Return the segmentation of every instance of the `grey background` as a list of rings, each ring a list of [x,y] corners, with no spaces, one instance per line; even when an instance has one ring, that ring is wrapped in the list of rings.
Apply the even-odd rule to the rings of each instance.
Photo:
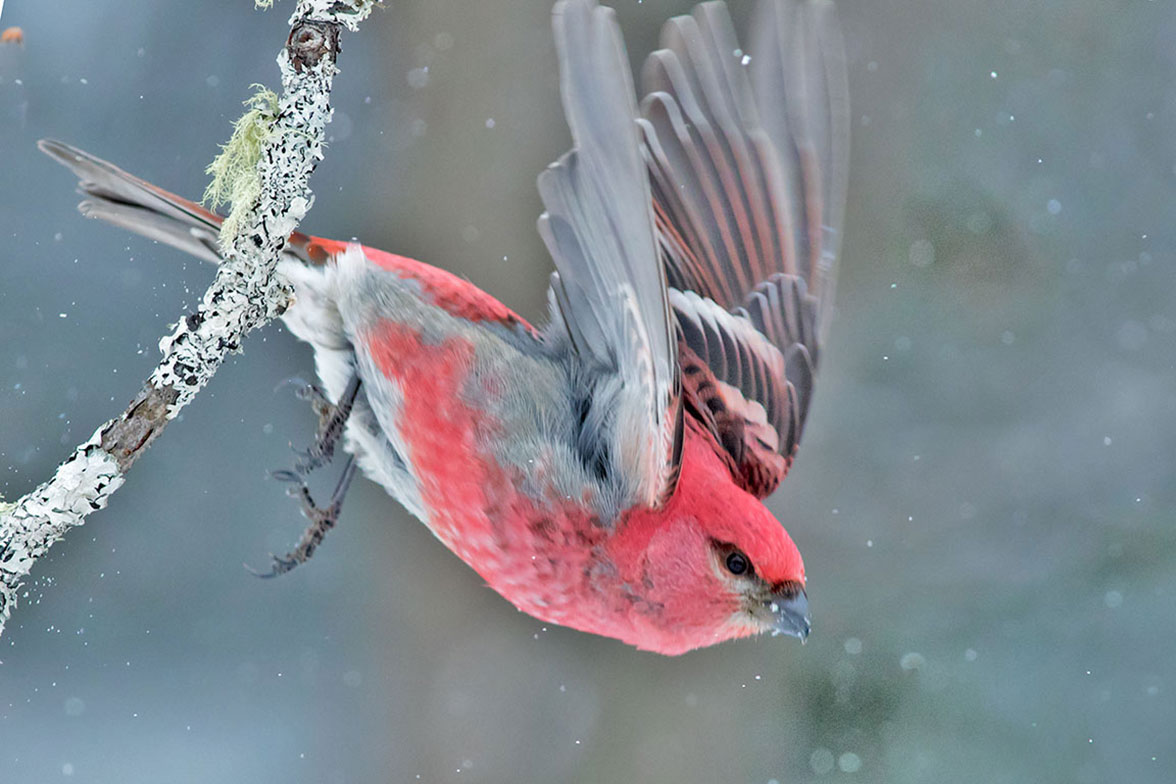
[[[1165,782],[1176,780],[1176,628],[1173,435],[1176,419],[1176,280],[1173,215],[1176,151],[1176,9],[1145,0],[844,0],[855,133],[840,304],[800,459],[772,505],[805,553],[816,627],[807,647],[785,639],[749,640],[669,659],[535,621],[513,610],[371,483],[358,482],[337,529],[311,564],[277,581],[259,582],[242,568],[294,543],[303,522],[266,470],[290,463],[289,443],[306,444],[313,418],[278,382],[311,371],[310,353],[276,325],[255,336],[139,464],[112,503],[38,565],[28,596],[0,643],[0,782],[562,781]],[[289,7],[254,14],[249,1],[8,0],[1,25],[21,24],[27,42],[0,50],[0,493],[14,498],[48,476],[69,449],[124,405],[157,360],[156,341],[209,283],[210,267],[75,215],[71,178],[33,149],[39,136],[65,138],[180,193],[200,194],[209,162],[254,81],[273,85]],[[546,0],[399,0],[344,41],[331,148],[313,183],[319,199],[304,228],[398,251],[459,272],[531,318],[540,316],[548,261],[534,231],[536,173],[566,149]],[[678,0],[617,0],[633,59],[653,48],[661,20],[690,6]]]

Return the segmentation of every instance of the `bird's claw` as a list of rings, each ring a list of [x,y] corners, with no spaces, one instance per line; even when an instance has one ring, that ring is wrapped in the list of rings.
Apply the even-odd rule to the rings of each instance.
[[[273,391],[275,394],[280,391],[289,386],[294,386],[300,389],[307,386],[313,386],[313,384],[301,376],[296,375],[286,378],[276,384]]]
[[[273,563],[269,572],[262,573],[246,565],[247,570],[261,578],[268,579],[284,574],[310,559],[328,531],[336,525],[347,490],[354,476],[357,466],[354,456],[349,456],[329,503],[322,507],[316,505],[310,491],[301,474],[295,471],[283,470],[271,472],[273,478],[291,483],[291,487],[287,488],[287,494],[299,499],[301,512],[310,522],[295,548],[282,557],[271,554]]]
[[[299,457],[295,464],[295,471],[304,475],[310,473],[327,464],[334,456],[334,440],[329,443],[318,441],[311,447],[305,450],[294,450]]]
[[[283,559],[271,553],[270,557],[273,562],[269,571],[263,572],[254,568],[248,564],[244,564],[244,568],[256,577],[263,579],[271,579],[292,570],[300,562],[288,556]]]
[[[287,387],[291,386],[295,387],[294,395],[297,399],[311,403],[312,407],[321,417],[324,411],[332,408],[332,404],[321,387],[314,383],[310,382],[299,376],[292,376],[278,383],[274,389],[275,394]]]
[[[319,418],[315,441],[308,449],[294,451],[299,457],[293,470],[304,475],[310,473],[325,465],[333,459],[335,448],[344,431],[358,394],[360,383],[358,375],[354,375],[349,381],[337,403],[332,403],[318,386],[303,382],[295,394],[301,399],[309,401]]]
[[[295,396],[300,400],[310,402],[316,409],[320,408],[328,408],[332,405],[321,388],[317,385],[300,379],[293,380],[300,383],[295,391]]]

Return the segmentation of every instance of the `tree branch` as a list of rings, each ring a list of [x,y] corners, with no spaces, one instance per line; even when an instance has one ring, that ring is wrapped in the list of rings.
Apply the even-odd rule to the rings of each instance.
[[[313,202],[308,180],[322,154],[325,127],[331,116],[329,99],[342,25],[353,31],[371,13],[378,0],[300,0],[290,20],[291,32],[278,60],[284,90],[277,111],[261,143],[256,168],[258,189],[251,203],[233,205],[240,216],[232,235],[220,238],[226,256],[196,312],[181,319],[172,333],[159,341],[163,359],[124,413],[104,424],[58,468],[52,478],[12,504],[0,504],[0,635],[15,606],[20,586],[36,562],[71,528],[82,524],[89,514],[106,506],[111,495],[123,484],[128,469],[172,420],[209,381],[228,354],[239,350],[244,335],[283,313],[290,300],[290,288],[274,274],[283,246]]]

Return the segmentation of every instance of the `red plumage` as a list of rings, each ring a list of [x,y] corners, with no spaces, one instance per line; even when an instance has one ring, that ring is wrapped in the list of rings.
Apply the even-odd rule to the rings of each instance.
[[[367,246],[360,246],[365,257],[379,267],[399,276],[418,281],[429,296],[429,301],[452,315],[472,321],[489,321],[519,326],[533,332],[533,328],[521,317],[489,294],[450,272],[409,258]],[[326,263],[345,251],[350,243],[296,233],[291,237],[290,246],[301,250],[315,263]]]

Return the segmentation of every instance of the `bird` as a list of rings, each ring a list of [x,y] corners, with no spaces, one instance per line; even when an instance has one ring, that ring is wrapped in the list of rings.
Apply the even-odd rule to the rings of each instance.
[[[832,304],[846,198],[849,133],[847,66],[839,24],[828,0],[757,0],[748,49],[741,48],[726,4],[709,1],[665,22],[658,49],[643,62],[639,97],[615,13],[595,0],[559,0],[552,13],[562,102],[574,147],[537,177],[544,208],[537,227],[553,261],[547,324],[533,325],[490,294],[438,267],[364,245],[293,233],[277,270],[294,287],[293,303],[281,318],[292,333],[314,347],[318,384],[306,389],[321,415],[318,440],[282,478],[292,482],[312,523],[295,551],[274,560],[273,575],[308,559],[338,516],[346,486],[357,471],[379,484],[508,602],[533,617],[670,656],[763,631],[806,639],[812,629],[803,559],[790,534],[764,503],[789,471],[804,429]],[[40,148],[78,175],[81,212],[218,263],[220,216],[65,143],[43,140]],[[302,479],[332,458],[338,444],[348,457],[330,504],[317,507]]]

